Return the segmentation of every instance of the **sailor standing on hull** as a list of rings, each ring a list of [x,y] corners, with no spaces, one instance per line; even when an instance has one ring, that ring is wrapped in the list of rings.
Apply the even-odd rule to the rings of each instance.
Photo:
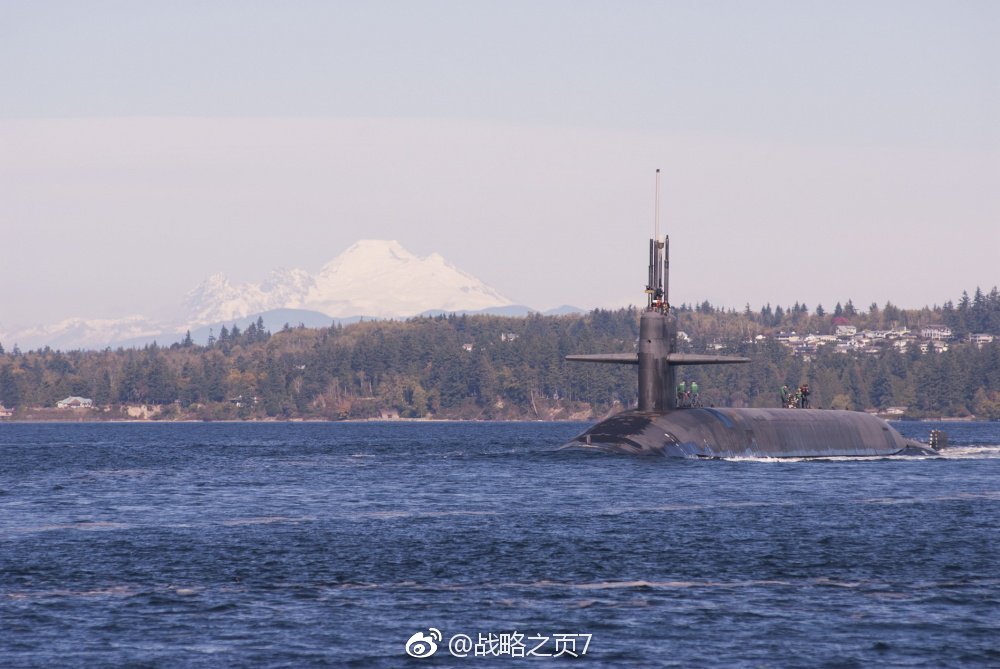
[[[803,384],[799,390],[799,396],[800,398],[799,407],[804,409],[809,408],[809,398],[810,390],[808,384]]]

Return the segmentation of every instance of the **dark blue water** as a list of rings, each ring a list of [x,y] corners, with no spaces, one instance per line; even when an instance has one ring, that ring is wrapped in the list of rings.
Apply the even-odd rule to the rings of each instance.
[[[583,424],[381,424],[0,424],[0,664],[4,667],[225,667],[564,665],[573,650],[591,667],[997,667],[1000,661],[1000,423],[946,425],[956,449],[939,459],[791,461],[684,461],[552,451]],[[447,643],[462,633],[502,658],[454,657]],[[434,656],[412,660],[403,650],[408,638],[441,632]],[[905,434],[925,439],[931,424],[900,424]],[[535,654],[563,652],[561,657],[515,658],[539,646]]]

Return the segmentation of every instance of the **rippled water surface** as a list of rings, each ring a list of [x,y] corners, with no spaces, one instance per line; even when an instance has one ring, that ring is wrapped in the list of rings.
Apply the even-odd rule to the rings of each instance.
[[[438,666],[508,665],[559,666],[589,638],[584,665],[596,667],[997,667],[1000,655],[1000,424],[899,424],[905,435],[925,439],[930,428],[944,426],[956,446],[942,458],[808,461],[688,461],[556,451],[555,447],[586,427],[579,424],[346,423],[342,424],[0,424],[0,665],[5,667]],[[474,642],[489,634],[564,657],[514,658],[509,642],[501,659],[452,656],[448,641],[464,633]],[[442,637],[432,658],[410,659],[403,646],[417,631],[430,637],[433,627]]]

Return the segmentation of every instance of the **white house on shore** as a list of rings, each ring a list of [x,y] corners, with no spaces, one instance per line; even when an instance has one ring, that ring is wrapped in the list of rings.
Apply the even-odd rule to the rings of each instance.
[[[92,399],[75,396],[70,396],[56,403],[56,407],[62,409],[91,408],[93,407],[93,403]]]

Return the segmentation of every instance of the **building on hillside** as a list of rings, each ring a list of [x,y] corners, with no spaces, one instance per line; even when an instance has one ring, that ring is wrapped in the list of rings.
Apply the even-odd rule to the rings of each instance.
[[[85,398],[77,396],[70,396],[56,403],[56,407],[60,409],[72,409],[93,408],[93,400],[89,398]]]
[[[930,325],[921,329],[921,338],[936,341],[944,341],[952,338],[953,334],[952,330],[948,326],[942,325]]]
[[[13,414],[13,409],[9,409],[4,406],[0,403],[0,419],[5,418],[10,418]]]
[[[883,330],[864,330],[861,334],[864,338],[869,339],[886,339],[890,337],[891,331]]]
[[[978,348],[982,348],[984,345],[992,343],[995,338],[993,334],[983,333],[973,333],[968,336],[970,343],[975,344]]]
[[[941,340],[925,340],[920,343],[920,349],[922,353],[932,352],[937,353],[947,352],[949,349],[948,342]]]

